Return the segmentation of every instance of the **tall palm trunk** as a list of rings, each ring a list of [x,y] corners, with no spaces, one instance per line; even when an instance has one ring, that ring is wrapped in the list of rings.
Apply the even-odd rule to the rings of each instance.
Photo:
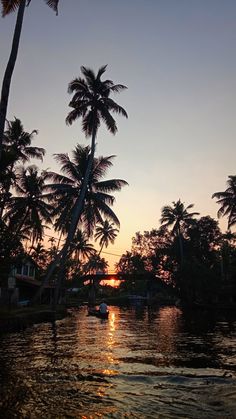
[[[56,285],[55,294],[55,303],[57,303],[59,299],[63,284],[65,275],[65,264],[68,251],[71,243],[74,237],[76,230],[82,211],[85,197],[91,171],[94,158],[95,150],[96,129],[93,130],[91,145],[91,151],[88,162],[79,197],[75,205],[75,207],[66,241],[63,247],[61,256],[60,265],[60,269]]]
[[[43,289],[48,282],[55,270],[59,262],[60,270],[56,286],[54,298],[54,303],[58,302],[60,291],[62,287],[65,264],[66,259],[69,248],[72,241],[82,212],[84,200],[91,170],[95,152],[95,146],[96,132],[95,127],[92,135],[91,148],[91,152],[89,157],[88,164],[86,170],[85,177],[84,177],[80,194],[75,204],[71,222],[68,234],[65,243],[63,247],[56,257],[50,268],[33,300],[36,300],[41,297]]]
[[[15,233],[16,235],[20,233],[21,229],[23,226],[29,215],[29,211],[30,212],[28,208],[22,220],[19,224],[15,231]]]
[[[105,244],[105,242],[103,242],[99,251],[98,255],[99,257],[101,253]]]
[[[2,85],[1,97],[0,106],[0,162],[2,155],[2,147],[4,131],[8,103],[10,88],[11,80],[17,57],[22,26],[25,8],[26,0],[21,0],[18,10],[16,23],[13,38],[11,51],[7,66],[5,72]]]

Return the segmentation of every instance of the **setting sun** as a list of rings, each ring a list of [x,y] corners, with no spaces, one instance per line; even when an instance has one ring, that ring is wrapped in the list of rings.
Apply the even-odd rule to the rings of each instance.
[[[112,278],[108,280],[103,280],[101,281],[101,285],[103,286],[107,285],[115,288],[119,287],[119,286],[121,282],[121,280],[113,278]]]

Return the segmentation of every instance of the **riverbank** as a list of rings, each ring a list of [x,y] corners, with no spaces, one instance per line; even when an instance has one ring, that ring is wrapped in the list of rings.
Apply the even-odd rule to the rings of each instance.
[[[65,306],[57,306],[55,311],[51,306],[47,305],[41,306],[24,307],[20,308],[4,308],[0,309],[0,334],[18,331],[23,330],[28,327],[38,323],[53,321],[65,317],[67,313]]]

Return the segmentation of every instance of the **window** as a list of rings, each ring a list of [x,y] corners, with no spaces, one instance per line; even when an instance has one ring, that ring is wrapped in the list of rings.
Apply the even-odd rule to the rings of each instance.
[[[35,267],[31,266],[29,268],[29,276],[34,277],[34,268]]]
[[[28,265],[24,265],[23,268],[23,275],[28,276],[28,267],[29,269]]]

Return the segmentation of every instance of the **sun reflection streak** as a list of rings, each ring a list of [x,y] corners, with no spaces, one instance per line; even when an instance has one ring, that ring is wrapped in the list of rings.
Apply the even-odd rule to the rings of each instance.
[[[107,338],[107,345],[108,351],[106,354],[106,358],[109,365],[109,366],[114,367],[114,365],[119,365],[119,360],[115,359],[113,353],[115,345],[115,341],[116,321],[116,317],[114,312],[110,312],[109,317],[109,326]],[[117,370],[116,372],[113,368],[104,368],[102,372],[103,372],[104,375],[113,375],[117,374]]]

